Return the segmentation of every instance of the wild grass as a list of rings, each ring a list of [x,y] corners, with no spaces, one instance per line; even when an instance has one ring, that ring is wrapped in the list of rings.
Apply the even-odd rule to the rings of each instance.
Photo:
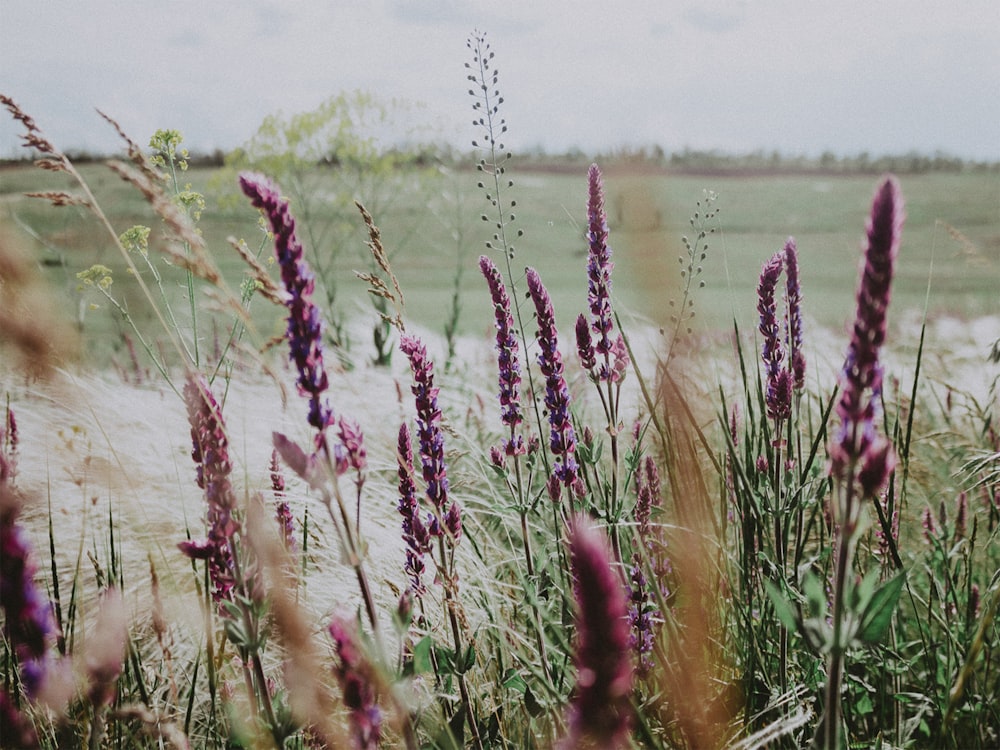
[[[114,166],[125,192],[95,171],[77,169],[11,99],[3,101],[57,181],[43,197],[65,206],[66,251],[18,204],[13,214],[39,237],[30,257],[9,234],[0,247],[4,414],[0,436],[0,514],[3,536],[2,742],[7,746],[174,747],[779,748],[990,748],[1000,742],[996,656],[1000,594],[1000,373],[988,357],[998,319],[898,318],[897,307],[928,310],[954,270],[936,259],[961,238],[986,294],[996,280],[995,249],[976,234],[978,194],[932,210],[950,223],[934,224],[920,183],[839,179],[827,187],[809,233],[775,184],[757,185],[752,206],[690,185],[630,181],[599,170],[560,179],[559,197],[535,191],[505,150],[498,77],[489,44],[475,34],[467,69],[476,105],[478,168],[484,230],[452,227],[452,242],[418,257],[393,254],[393,225],[361,209],[356,224],[372,255],[356,288],[377,301],[373,315],[359,316],[354,341],[378,332],[374,357],[342,357],[324,325],[324,301],[295,208],[266,176],[243,173],[238,187],[261,213],[265,235],[246,206],[213,214],[172,170],[185,158],[179,141],[163,130],[149,151],[126,139],[127,157]],[[40,261],[113,311],[121,342],[117,368],[94,369],[71,358],[69,340],[94,345],[88,309],[69,318],[37,291]],[[554,215],[577,231],[540,253]],[[908,216],[898,254],[898,221],[885,219],[886,200]],[[857,245],[870,225],[863,264],[870,284],[858,286]],[[413,303],[417,263],[436,269],[416,282],[433,300]],[[726,322],[725,335],[704,336],[704,319]],[[852,335],[832,332],[844,316],[856,310]],[[128,266],[143,289],[117,283]],[[827,252],[841,253],[845,263],[819,263]],[[225,236],[245,238],[241,258]]]

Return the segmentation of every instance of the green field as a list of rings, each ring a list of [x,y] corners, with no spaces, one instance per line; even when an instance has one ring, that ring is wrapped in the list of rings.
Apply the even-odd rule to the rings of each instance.
[[[761,175],[707,176],[636,173],[613,167],[606,170],[607,205],[615,260],[615,293],[620,307],[669,328],[670,302],[682,297],[679,258],[685,254],[682,236],[695,237],[689,221],[709,190],[719,211],[699,278],[706,286],[694,289],[695,324],[713,329],[730,327],[734,315],[743,327],[755,325],[754,292],[761,265],[791,234],[798,242],[806,314],[825,326],[840,328],[852,315],[859,245],[876,175]],[[399,175],[393,188],[380,187],[380,196],[356,196],[373,209],[406,299],[408,319],[440,331],[450,306],[456,273],[460,270],[460,332],[476,334],[492,326],[488,295],[475,263],[493,229],[479,218],[490,207],[472,170]],[[908,213],[894,291],[893,315],[906,309],[922,309],[929,288],[929,312],[971,317],[998,312],[997,283],[1000,278],[1000,176],[988,173],[931,173],[900,178]],[[95,294],[78,290],[77,272],[99,262],[114,268],[115,292],[125,298],[134,317],[144,320],[148,306],[124,274],[122,261],[96,221],[83,209],[50,207],[45,201],[23,197],[25,191],[73,189],[63,175],[46,173],[26,165],[0,170],[0,216],[38,260],[65,310],[92,338],[118,348],[120,324],[108,309],[90,310]],[[505,198],[517,200],[515,228],[525,233],[517,242],[513,268],[536,267],[554,296],[557,318],[567,326],[586,307],[585,242],[586,175],[519,168],[515,158],[508,174],[514,181]],[[245,268],[225,240],[230,234],[258,246],[255,212],[242,201],[226,201],[215,170],[193,169],[181,177],[206,196],[207,206],[198,224],[214,257],[235,288]],[[353,270],[369,268],[361,219],[350,212],[341,218],[347,227],[330,246],[307,248],[307,253],[335,254],[339,316],[349,319],[374,316]],[[142,195],[97,163],[81,169],[118,232],[135,224],[158,225]],[[278,313],[257,302],[253,312],[265,335],[281,331]],[[315,174],[316,190],[335,189],[335,171]],[[167,288],[183,295],[182,274],[165,270]]]

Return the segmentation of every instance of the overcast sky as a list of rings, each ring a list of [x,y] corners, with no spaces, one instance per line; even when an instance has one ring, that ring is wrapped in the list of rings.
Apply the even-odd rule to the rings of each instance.
[[[145,142],[156,128],[178,128],[192,150],[228,149],[247,141],[265,115],[279,110],[289,114],[312,109],[333,93],[358,88],[427,104],[427,119],[450,141],[464,147],[474,136],[464,63],[471,58],[465,42],[474,29],[485,31],[496,55],[511,148],[603,149],[625,145],[659,144],[669,151],[686,147],[741,152],[762,148],[816,155],[827,149],[842,154],[941,150],[965,158],[1000,159],[1000,2],[996,0],[831,0],[667,0],[636,2],[625,0],[384,0],[380,2],[300,0],[75,2],[0,0],[0,90],[18,102],[60,148],[111,151],[119,146],[94,108],[115,116],[134,139]],[[0,156],[16,153],[18,128],[0,112]]]

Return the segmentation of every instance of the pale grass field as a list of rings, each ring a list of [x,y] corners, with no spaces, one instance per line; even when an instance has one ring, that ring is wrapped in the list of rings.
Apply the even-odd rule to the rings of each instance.
[[[114,536],[133,613],[141,620],[149,607],[149,563],[153,561],[165,593],[174,599],[167,609],[190,627],[201,628],[191,564],[176,548],[178,541],[203,535],[204,493],[195,485],[189,429],[182,400],[154,376],[142,383],[124,382],[119,374],[60,370],[43,380],[30,380],[9,371],[3,374],[0,387],[17,415],[20,434],[18,482],[26,497],[25,517],[43,568],[48,568],[47,521],[51,505],[56,564],[61,577],[70,577],[80,561],[84,577],[94,575],[88,552],[106,567],[108,559],[108,517],[114,518]],[[362,535],[368,547],[367,565],[380,603],[389,611],[396,603],[404,556],[396,508],[395,443],[400,423],[413,420],[409,370],[398,352],[390,369],[365,365],[332,373],[330,395],[335,412],[357,420],[365,434],[369,468],[360,506]],[[468,524],[475,528],[477,512],[488,514],[492,498],[482,496],[489,467],[482,436],[495,433],[499,424],[492,338],[464,337],[451,372],[443,372],[445,341],[431,331],[420,330],[436,366],[445,420],[453,492],[469,511]],[[214,385],[228,428],[235,486],[240,497],[260,492],[272,504],[268,467],[273,430],[307,444],[306,403],[294,391],[294,373],[278,364],[279,383],[258,371],[237,371],[226,388],[221,379]],[[989,344],[1000,334],[1000,315],[966,321],[943,317],[928,323],[918,399],[933,402],[971,399],[985,406],[995,399],[1000,367],[986,361]],[[288,496],[301,535],[303,518],[309,517],[309,558],[302,602],[319,619],[341,606],[360,603],[351,569],[340,561],[337,539],[324,506],[287,470]],[[704,391],[702,418],[706,426],[718,416],[711,413],[720,385],[732,404],[739,387],[733,343],[715,337],[694,347],[711,357],[677,359],[672,367]],[[921,316],[907,312],[884,350],[888,399],[911,392]],[[810,390],[828,399],[842,362],[847,333],[811,327],[806,338]],[[639,327],[630,331],[640,370],[650,379],[662,339],[655,329]],[[586,402],[592,392],[566,340],[561,341],[575,409],[586,414],[597,405]],[[638,388],[633,374],[627,384],[623,411],[627,426],[642,415]],[[749,366],[755,366],[755,337],[746,336],[743,343]],[[471,575],[478,562],[468,553],[463,561]]]

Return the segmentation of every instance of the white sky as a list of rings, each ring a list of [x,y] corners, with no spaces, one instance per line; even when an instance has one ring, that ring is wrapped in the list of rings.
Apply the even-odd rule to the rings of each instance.
[[[233,148],[250,137],[265,115],[280,110],[288,114],[311,109],[333,93],[358,88],[427,104],[428,117],[449,141],[465,147],[475,135],[464,63],[472,59],[465,42],[474,29],[485,30],[496,56],[511,148],[590,149],[640,144],[745,151],[761,148],[816,155],[828,148],[840,154],[942,150],[966,158],[1000,159],[1000,2],[996,0],[699,0],[385,0],[367,3],[354,0],[71,1],[0,0],[0,90],[18,102],[60,148],[111,151],[119,146],[94,108],[114,116],[134,139],[144,143],[156,128],[178,128],[191,149]],[[0,156],[16,154],[18,128],[0,111]]]

